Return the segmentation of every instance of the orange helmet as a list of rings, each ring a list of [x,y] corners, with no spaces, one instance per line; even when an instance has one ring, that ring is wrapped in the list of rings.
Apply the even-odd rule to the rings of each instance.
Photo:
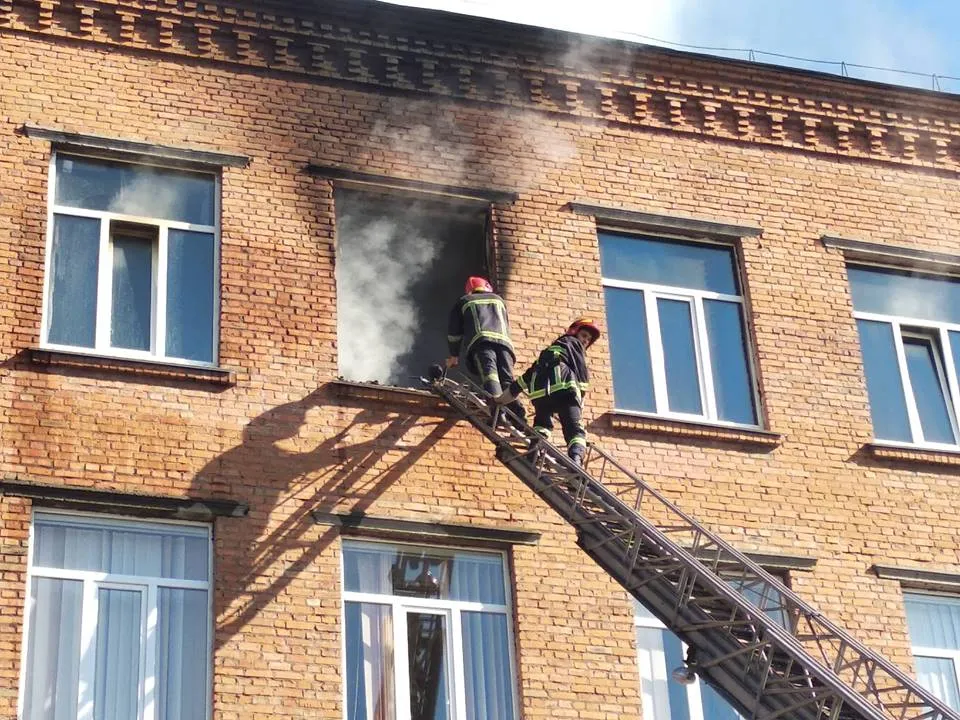
[[[598,340],[601,335],[599,327],[590,319],[585,317],[580,317],[567,328],[566,335],[575,335],[580,330],[586,330],[591,334],[592,338],[588,347]]]
[[[467,279],[465,286],[465,293],[470,294],[476,292],[493,292],[493,289],[489,281],[482,277],[472,276]]]

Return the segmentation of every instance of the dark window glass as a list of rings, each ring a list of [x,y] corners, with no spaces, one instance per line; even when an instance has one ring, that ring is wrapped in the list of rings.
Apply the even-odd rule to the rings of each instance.
[[[450,716],[450,696],[448,688],[447,670],[449,662],[447,654],[447,631],[445,615],[422,612],[407,612],[407,632],[410,708],[410,720],[447,720]]]
[[[167,289],[166,356],[208,362],[213,360],[214,313],[215,299],[214,236],[209,234],[170,229],[168,237],[167,277]]]
[[[722,420],[747,424],[755,424],[757,420],[750,377],[742,312],[739,303],[705,300],[704,307],[718,417]]]
[[[695,344],[693,332],[690,302],[659,298],[657,302],[665,366],[669,409],[674,412],[698,414],[702,413],[702,406]]]
[[[505,595],[502,556],[476,553],[457,553],[453,555],[440,555],[416,549],[399,549],[388,546],[378,548],[367,546],[344,547],[343,557],[345,590],[350,591],[394,595],[408,597],[424,597],[499,604],[505,604]]]
[[[904,335],[903,344],[910,381],[925,442],[954,443],[955,439],[948,409],[944,384],[938,371],[938,359],[939,349],[933,338]]]
[[[122,229],[113,235],[113,271],[111,333],[111,347],[149,351],[151,347],[152,308],[153,304],[153,259],[154,239],[137,234],[127,234]]]
[[[48,339],[50,343],[91,348],[95,346],[100,221],[95,219],[56,215],[54,219],[54,227],[50,284],[50,321]]]
[[[848,268],[848,272],[854,309],[860,312],[867,312],[940,322],[960,323],[960,281],[953,279],[900,271],[852,266]]]
[[[912,440],[903,387],[900,375],[894,342],[893,328],[889,323],[864,320],[857,320],[872,418],[875,436],[879,439],[910,442]]]
[[[609,279],[646,283],[740,295],[732,249],[727,247],[669,241],[639,236],[629,236],[602,232],[599,236],[602,277]]]
[[[644,294],[640,291],[605,287],[606,315],[612,367],[615,406],[619,409],[652,412],[656,410],[654,394],[649,343],[649,337],[644,306]]]

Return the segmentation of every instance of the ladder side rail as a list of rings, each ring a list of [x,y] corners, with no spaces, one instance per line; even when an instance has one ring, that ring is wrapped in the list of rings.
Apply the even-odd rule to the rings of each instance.
[[[748,571],[765,584],[777,590],[787,601],[785,610],[794,618],[793,612],[799,613],[807,620],[813,639],[823,651],[823,640],[836,637],[846,648],[860,656],[860,663],[871,663],[900,684],[904,691],[919,698],[924,704],[939,712],[946,718],[960,720],[959,714],[933,695],[889,660],[866,647],[807,603],[778,579],[720,537],[701,525],[662,494],[598,446],[592,444],[591,449],[608,463],[619,470],[636,483],[646,495],[657,499],[671,512],[689,525],[692,530],[699,531],[731,558],[734,564]],[[916,704],[908,697],[902,701],[906,704]],[[800,623],[794,622],[794,632],[800,629]],[[843,664],[849,666],[855,664],[848,661]]]

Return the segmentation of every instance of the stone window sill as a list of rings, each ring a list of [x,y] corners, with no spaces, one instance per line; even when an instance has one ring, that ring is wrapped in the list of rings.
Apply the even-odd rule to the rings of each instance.
[[[625,430],[643,434],[655,435],[713,442],[721,442],[766,451],[773,450],[783,442],[782,434],[761,430],[693,422],[648,416],[642,416],[612,410],[605,415],[609,427],[620,430]]]
[[[27,353],[30,363],[36,366],[102,372],[111,372],[143,378],[183,381],[227,387],[235,386],[236,382],[236,371],[220,367],[201,367],[182,365],[160,361],[147,361],[103,356],[84,353],[38,348],[30,348]]]
[[[410,409],[425,410],[439,414],[449,414],[453,411],[445,402],[427,390],[384,385],[373,382],[362,382],[350,381],[339,378],[330,383],[333,394],[338,397],[344,398],[374,401],[389,405],[399,406]]]
[[[890,445],[881,443],[868,443],[864,447],[874,458],[892,461],[925,464],[960,466],[960,449],[955,451],[930,449],[915,447]]]

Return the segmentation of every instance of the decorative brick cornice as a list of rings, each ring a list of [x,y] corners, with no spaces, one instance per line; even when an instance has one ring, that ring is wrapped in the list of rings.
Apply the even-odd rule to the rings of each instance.
[[[503,24],[504,32],[527,40],[520,51],[509,50],[509,44],[468,31],[475,22],[434,13],[430,27],[362,21],[362,14],[347,15],[337,1],[307,9],[301,3],[256,3],[257,10],[216,2],[167,0],[0,0],[0,32],[26,32],[288,72],[343,83],[564,114],[590,120],[845,157],[960,172],[960,102],[944,96],[803,75],[798,71],[751,67],[748,72],[733,63],[596,40],[592,60],[576,63],[564,54],[572,47],[547,48],[540,31]],[[586,39],[555,33],[550,37],[586,43]],[[377,12],[417,14],[425,12],[404,8]],[[808,94],[796,90],[806,79],[813,90]]]

